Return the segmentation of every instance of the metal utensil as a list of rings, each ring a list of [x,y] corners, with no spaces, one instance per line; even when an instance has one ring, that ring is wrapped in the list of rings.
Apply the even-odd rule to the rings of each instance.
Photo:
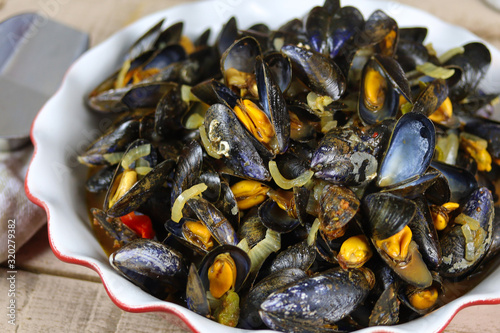
[[[48,19],[35,13],[28,13],[12,17],[0,23],[0,151],[8,151],[17,149],[28,143],[31,124],[36,115],[45,102],[55,93],[61,82],[66,71],[76,58],[88,48],[89,41],[88,34],[79,31]]]

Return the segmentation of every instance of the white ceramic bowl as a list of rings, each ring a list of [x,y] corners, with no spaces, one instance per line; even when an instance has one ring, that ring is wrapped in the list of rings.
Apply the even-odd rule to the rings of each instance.
[[[265,22],[274,28],[293,17],[301,17],[313,6],[322,4],[322,0],[307,1],[295,0],[254,0],[250,1],[228,0],[218,0],[183,5],[150,15],[127,27],[85,54],[70,68],[59,91],[51,98],[39,113],[32,127],[31,137],[36,149],[26,180],[26,191],[31,200],[45,209],[47,213],[50,244],[57,257],[64,261],[89,267],[99,274],[110,297],[121,309],[134,312],[154,311],[174,313],[196,332],[235,332],[240,330],[225,327],[196,314],[183,307],[156,299],[121,277],[109,266],[107,258],[94,236],[90,227],[85,199],[84,183],[86,176],[86,168],[77,164],[75,156],[83,151],[93,139],[109,125],[109,119],[99,120],[86,109],[82,100],[97,84],[114,71],[127,48],[141,35],[162,18],[167,18],[167,25],[180,21],[185,21],[185,32],[191,36],[196,36],[209,27],[217,34],[221,26],[232,16],[236,16],[240,27],[247,27],[256,22]],[[366,18],[377,9],[381,9],[396,19],[401,26],[426,26],[430,29],[426,42],[432,42],[439,54],[450,48],[481,39],[464,29],[445,23],[433,16],[420,10],[396,3],[362,0],[343,0],[341,4],[357,6]],[[472,291],[424,317],[405,324],[389,327],[368,328],[359,332],[440,332],[461,308],[475,304],[500,303],[500,268],[498,268]],[[500,91],[500,52],[486,43],[492,52],[493,63],[483,84],[489,90]]]

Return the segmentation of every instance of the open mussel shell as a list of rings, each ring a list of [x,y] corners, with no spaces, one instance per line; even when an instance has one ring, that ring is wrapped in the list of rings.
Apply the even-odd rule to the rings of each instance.
[[[445,80],[441,79],[436,79],[427,85],[424,90],[420,93],[415,102],[412,111],[415,112],[421,113],[427,116],[431,115],[435,111],[439,108],[439,107],[445,100],[448,96],[448,86]]]
[[[204,289],[208,291],[209,289],[208,271],[218,255],[228,253],[234,261],[236,268],[236,280],[234,286],[234,291],[237,292],[239,291],[245,282],[249,274],[251,265],[250,259],[245,251],[236,246],[230,245],[222,245],[215,248],[208,253],[203,259],[199,266],[198,273],[200,277],[203,284]]]
[[[340,68],[332,61],[320,54],[308,49],[294,45],[286,45],[282,47],[281,52],[288,56],[292,63],[293,73],[313,91],[322,96],[328,96],[337,101],[344,93],[346,88],[346,80]]]
[[[407,307],[416,313],[420,315],[424,315],[432,311],[439,306],[439,302],[437,298],[434,304],[427,307],[418,308],[413,305],[411,300],[411,296],[425,289],[420,288],[414,286],[409,284],[402,284],[399,288],[398,295],[398,299]],[[430,287],[426,288],[427,290],[432,289],[436,291],[438,295],[438,297],[444,293],[443,281],[441,277],[438,273],[434,272],[432,274],[433,279],[432,283]]]
[[[365,124],[373,124],[388,118],[395,118],[398,111],[399,103],[399,95],[396,89],[393,88],[386,73],[385,73],[376,60],[372,58],[364,66],[360,83],[360,91],[358,105],[358,114]]]
[[[152,50],[156,42],[162,31],[162,26],[165,20],[161,19],[158,23],[151,28],[136,41],[130,48],[125,56],[125,60],[129,60],[134,59],[140,55],[147,51]]]
[[[409,84],[399,64],[393,59],[375,55],[364,64],[359,82],[359,88],[360,92],[358,97],[357,106],[358,115],[365,124],[371,125],[395,119],[399,105],[399,94],[410,100]]]
[[[226,24],[224,24],[217,38],[217,49],[220,55],[221,55],[238,39],[239,35],[236,18],[235,17],[231,17]]]
[[[194,250],[196,253],[204,255],[210,251],[205,245],[200,243],[198,239],[192,238],[190,239],[191,236],[185,233],[185,228],[184,224],[187,222],[197,222],[198,220],[190,218],[181,218],[180,222],[174,222],[173,220],[169,219],[164,223],[164,227],[168,233],[176,238],[178,242],[190,249]]]
[[[247,36],[236,41],[221,55],[221,68],[226,84],[228,80],[226,72],[231,68],[238,70],[240,72],[249,73],[253,73],[256,57],[262,54],[258,41],[254,37]]]
[[[163,299],[167,298],[169,294],[174,293],[180,290],[184,290],[188,274],[188,269],[181,253],[174,249],[155,241],[147,239],[138,239],[127,244],[112,254],[109,258],[110,265],[133,283],[152,295],[158,298]]]
[[[104,211],[110,216],[116,217],[123,216],[137,209],[148,200],[157,188],[165,183],[165,179],[170,173],[175,165],[175,161],[167,160],[157,164],[157,154],[155,149],[147,140],[139,139],[130,144],[117,167],[110,186],[104,200]],[[133,154],[133,150],[139,147],[143,147],[149,145],[150,154],[141,158],[148,163],[151,169],[147,174],[140,178],[119,198],[110,206],[110,202],[115,194],[117,184],[124,170],[124,164],[127,159],[128,155]],[[136,160],[131,165],[125,166],[128,170],[135,170],[136,164]]]
[[[436,142],[435,138],[436,134],[434,124],[425,116],[418,113],[409,112],[401,117],[398,121],[393,131],[389,144],[379,168],[377,179],[377,186],[382,187],[396,186],[396,185],[407,181],[424,173],[430,164],[433,156]]]
[[[446,230],[440,239],[442,254],[442,262],[439,269],[441,276],[452,278],[460,278],[464,276],[478,264],[488,251],[491,244],[493,232],[494,206],[492,194],[488,189],[483,187],[476,190],[471,194],[462,209],[461,213],[477,221],[479,225],[478,229],[473,231],[473,237],[478,238],[482,233],[485,239],[479,243],[474,239],[468,244],[463,231],[463,225],[457,224]],[[473,246],[472,252],[472,257],[466,259],[466,251],[469,246]]]
[[[447,66],[456,66],[460,68],[462,73],[459,81],[450,88],[450,98],[454,101],[459,101],[467,97],[470,93],[474,92],[482,78],[484,77],[491,63],[491,55],[488,49],[484,44],[478,42],[475,42],[464,45],[464,52],[449,59],[444,65]]]
[[[429,199],[436,198],[432,201],[437,204],[441,204],[449,201],[459,203],[464,202],[474,190],[478,189],[478,184],[473,174],[462,168],[444,163],[433,160],[430,165],[435,169],[439,170],[446,180],[447,184],[444,184],[443,181],[436,182],[436,184],[427,191],[426,194]],[[442,193],[446,195],[446,186],[448,187],[449,197],[439,200]]]
[[[399,36],[399,29],[396,21],[381,10],[377,10],[371,14],[369,18],[366,21],[364,28],[364,32],[366,36],[366,44],[374,46],[375,52],[387,56],[393,56],[396,52]]]
[[[196,198],[188,199],[187,203],[190,209],[195,213],[197,217],[207,228],[219,244],[224,245],[234,245],[238,244],[238,238],[235,230],[232,225],[219,209],[217,209],[213,204],[202,198]]]
[[[262,222],[267,228],[275,231],[281,233],[285,233],[290,232],[294,229],[300,224],[300,220],[296,218],[290,216],[287,211],[283,210],[273,199],[268,199],[259,206],[258,214]]]
[[[499,161],[497,164],[500,164],[500,122],[491,121],[484,119],[480,119],[478,118],[467,121],[465,128],[466,132],[480,137],[486,140],[488,143],[487,149],[493,159]]]
[[[203,283],[194,264],[195,263],[191,263],[187,280],[186,291],[186,301],[188,309],[200,315],[205,317],[209,317],[211,313],[209,302],[208,302],[205,288],[203,287]]]
[[[286,107],[286,103],[278,84],[276,82],[269,68],[261,57],[257,57],[255,64],[255,69],[258,93],[260,102],[263,108],[264,113],[267,115],[272,124],[275,134],[277,148],[273,148],[273,153],[277,154],[285,152],[288,146],[290,134],[290,117]]]
[[[374,244],[380,256],[386,263],[401,279],[414,286],[421,288],[428,288],[432,283],[432,275],[422,258],[415,241],[411,241],[408,248],[408,256],[405,262],[396,262],[391,258],[387,254]]]
[[[236,173],[245,177],[257,180],[266,181],[271,179],[270,173],[264,165],[264,163],[254,146],[249,143],[249,139],[245,131],[230,108],[222,104],[215,104],[208,109],[205,118],[204,124],[207,135],[212,145],[225,159],[229,167]]]
[[[279,87],[282,93],[286,91],[290,85],[292,80],[292,66],[290,61],[288,57],[279,52],[272,52],[264,56],[264,61],[267,65],[273,76],[274,80]]]
[[[367,214],[370,226],[369,229],[372,238],[379,240],[387,239],[400,231],[412,221],[416,211],[416,206],[413,201],[388,193],[377,192],[377,193],[370,194],[363,198],[363,208]]]
[[[380,192],[387,192],[403,197],[410,199],[413,199],[419,196],[426,191],[435,184],[441,174],[439,171],[429,166],[429,170],[422,175],[411,179],[407,182],[403,182],[403,183],[393,187],[385,188]]]
[[[123,216],[139,208],[142,204],[146,202],[156,189],[164,184],[165,178],[172,170],[175,164],[173,161],[165,160],[156,166],[133,186],[132,186],[128,192],[115,202],[115,204],[106,211],[109,216]]]

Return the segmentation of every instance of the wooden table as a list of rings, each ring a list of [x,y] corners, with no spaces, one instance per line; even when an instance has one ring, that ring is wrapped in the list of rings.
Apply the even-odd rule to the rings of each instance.
[[[152,331],[173,332],[190,332],[186,325],[173,316],[150,313],[135,314],[122,311],[110,301],[96,273],[89,269],[59,261],[52,252],[48,243],[46,227],[43,227],[27,244],[18,251],[16,263],[18,270],[16,285],[18,306],[16,326],[9,325],[5,315],[0,316],[0,331],[33,332],[146,332]],[[184,2],[177,0],[33,0],[0,0],[0,21],[14,14],[30,11],[43,13],[53,19],[90,33],[92,46],[97,44],[124,26],[149,13]],[[401,0],[399,1],[431,12],[446,21],[461,25],[500,48],[500,14],[489,9],[477,0]],[[500,305],[476,306],[465,309],[456,316],[445,331],[449,333],[476,332],[500,332]],[[0,312],[6,313],[8,284],[6,278],[6,268],[1,268]]]

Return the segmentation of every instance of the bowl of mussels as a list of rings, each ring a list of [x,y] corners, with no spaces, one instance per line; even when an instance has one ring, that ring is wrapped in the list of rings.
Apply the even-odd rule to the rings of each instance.
[[[47,211],[50,243],[59,259],[89,267],[98,273],[111,299],[122,309],[138,312],[150,311],[174,313],[196,332],[266,329],[289,332],[440,332],[460,309],[468,305],[500,302],[498,186],[500,177],[500,118],[497,104],[500,87],[500,52],[469,32],[414,8],[381,1],[253,1],[243,2],[232,10],[223,11],[211,1],[178,6],[143,18],[86,53],[70,69],[59,91],[43,108],[33,124],[32,137],[36,150],[27,178],[27,195]]]

